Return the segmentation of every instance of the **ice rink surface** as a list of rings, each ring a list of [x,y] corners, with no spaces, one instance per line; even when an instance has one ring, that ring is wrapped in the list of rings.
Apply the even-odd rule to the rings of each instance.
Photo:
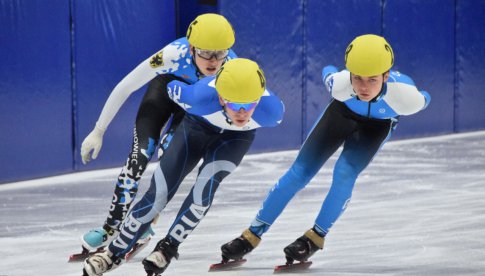
[[[350,206],[334,226],[326,239],[325,248],[312,258],[313,266],[303,275],[485,275],[485,132],[470,133],[392,142],[385,145],[371,164],[358,178]],[[82,263],[67,263],[68,255],[80,251],[79,237],[87,230],[101,226],[107,214],[115,182],[124,160],[120,160],[120,168],[100,171],[86,172],[22,182],[0,185],[0,275],[82,275]],[[283,248],[312,226],[331,182],[331,171],[336,159],[335,154],[309,185],[294,198],[263,239],[260,245],[247,257],[248,261],[241,269],[228,272],[207,272],[210,264],[220,261],[220,245],[238,236],[249,224],[256,214],[267,192],[292,163],[298,151],[287,151],[246,156],[239,168],[222,183],[215,197],[213,207],[197,228],[179,248],[180,258],[172,262],[164,275],[271,275],[275,265],[284,263]],[[157,240],[164,236],[195,179],[193,172],[184,182],[176,195],[163,212],[155,228]],[[105,275],[146,275],[140,261],[155,247],[153,242],[133,260]],[[140,193],[147,188],[156,163],[152,163],[142,179]],[[36,164],[26,164],[25,170]]]

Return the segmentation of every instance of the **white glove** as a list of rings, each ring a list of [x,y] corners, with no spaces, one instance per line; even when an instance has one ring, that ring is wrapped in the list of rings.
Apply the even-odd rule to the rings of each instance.
[[[95,127],[91,133],[85,138],[81,146],[81,155],[83,164],[87,164],[91,159],[91,150],[92,152],[92,159],[96,159],[100,150],[102,146],[103,135],[104,135],[105,130],[102,129],[97,126],[95,126]]]

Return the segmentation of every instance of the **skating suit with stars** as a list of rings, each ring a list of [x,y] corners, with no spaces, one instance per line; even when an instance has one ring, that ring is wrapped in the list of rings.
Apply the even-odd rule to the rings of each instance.
[[[170,81],[179,80],[192,84],[196,82],[203,77],[196,66],[187,39],[183,37],[172,42],[156,53],[141,63],[116,86],[109,98],[97,123],[100,128],[106,128],[120,108],[123,103],[133,93],[149,81],[147,90],[139,107],[133,134],[133,143],[124,166],[119,175],[106,223],[115,228],[125,217],[138,190],[138,182],[144,172],[149,161],[155,152],[157,145],[161,139],[159,154],[168,146],[175,128],[183,118],[185,111],[169,98],[167,92],[167,85]],[[231,49],[226,60],[238,57]],[[163,135],[159,134],[165,124]]]

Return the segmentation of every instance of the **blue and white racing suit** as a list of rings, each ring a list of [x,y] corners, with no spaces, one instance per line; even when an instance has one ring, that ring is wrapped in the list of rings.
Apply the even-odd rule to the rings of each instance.
[[[146,231],[157,214],[163,210],[166,205],[172,198],[186,175],[195,168],[200,159],[204,160],[199,169],[196,181],[189,194],[184,201],[166,237],[172,245],[179,246],[199,223],[210,208],[215,192],[222,180],[237,167],[248,150],[254,138],[255,130],[260,127],[270,127],[278,125],[282,119],[284,111],[284,106],[280,99],[266,88],[249,122],[243,127],[234,126],[219,102],[219,97],[215,87],[215,77],[211,76],[203,79],[191,86],[179,81],[171,81],[168,86],[168,93],[171,99],[187,112],[184,118],[175,131],[169,146],[160,159],[160,163],[153,175],[150,186],[139,202],[134,205],[121,227],[120,235],[109,245],[109,249],[116,257],[122,257],[130,250],[142,234]]]
[[[368,102],[359,100],[352,87],[350,76],[350,72],[345,70],[340,72],[333,66],[326,66],[322,75],[324,82],[332,97],[331,101],[315,124],[302,146],[296,159],[287,172],[281,177],[268,194],[255,218],[250,226],[250,230],[260,237],[266,232],[296,193],[307,185],[333,153],[343,144],[343,150],[336,163],[333,172],[333,182],[314,224],[314,229],[320,236],[325,236],[338,218],[345,210],[351,198],[353,187],[358,176],[372,160],[378,151],[389,138],[398,121],[399,115],[411,115],[423,109],[429,104],[430,96],[426,91],[418,91],[411,79],[407,76],[395,71],[391,71],[389,79],[383,86],[379,96]]]

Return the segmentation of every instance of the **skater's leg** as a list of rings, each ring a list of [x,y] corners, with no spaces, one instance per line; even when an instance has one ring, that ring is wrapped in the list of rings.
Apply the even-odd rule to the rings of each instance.
[[[125,220],[121,226],[120,233],[116,239],[110,243],[107,250],[103,253],[98,253],[88,258],[85,262],[85,270],[90,270],[100,263],[99,260],[103,259],[107,256],[115,263],[119,264],[126,253],[128,253],[140,237],[148,228],[153,220],[173,196],[184,177],[194,168],[202,155],[196,148],[193,149],[189,146],[195,143],[190,137],[185,135],[187,131],[185,121],[183,121],[176,130],[175,134],[170,146],[160,160],[160,163],[152,177],[150,187],[141,200],[134,205]],[[192,152],[192,158],[187,158],[188,152]],[[108,266],[103,266],[102,269],[113,269]]]
[[[124,256],[131,248],[140,236],[145,232],[156,215],[163,210],[167,203],[171,200],[185,176],[196,166],[202,155],[201,151],[196,148],[196,140],[192,137],[186,135],[189,126],[184,119],[177,129],[170,146],[162,157],[152,177],[150,187],[142,198],[133,207],[130,212],[126,223],[123,224],[120,234],[116,240],[110,244],[109,249],[117,256]]]
[[[249,229],[255,234],[260,237],[266,232],[296,193],[305,187],[328,159],[338,148],[344,141],[345,137],[354,130],[355,124],[340,112],[341,107],[339,102],[333,101],[324,112],[313,128],[303,145],[295,161],[290,168],[279,180],[269,193],[257,215]]]
[[[317,233],[324,236],[339,217],[346,209],[350,201],[355,182],[359,174],[367,167],[383,144],[389,139],[392,131],[392,123],[386,119],[386,121],[364,122],[359,122],[359,128],[345,141],[344,148],[334,167],[333,180],[331,187],[323,203],[319,214],[316,219],[314,228]]]
[[[144,261],[145,269],[151,272],[162,273],[175,255],[179,246],[196,227],[207,213],[211,205],[216,191],[223,179],[233,171],[239,164],[249,148],[254,138],[254,131],[247,131],[245,132],[232,132],[214,135],[212,143],[208,144],[207,149],[204,155],[204,161],[200,167],[196,181],[189,194],[182,205],[177,216],[172,225],[167,236],[160,242],[152,253]]]
[[[321,167],[343,142],[346,136],[353,131],[355,125],[340,113],[341,107],[339,102],[333,101],[329,105],[315,125],[304,143],[295,161],[287,172],[276,184],[271,190],[264,201],[260,210],[248,229],[243,232],[241,236],[225,244],[221,247],[223,258],[232,259],[240,259],[258,245],[261,237],[269,228],[286,206],[293,196],[307,184],[311,180]]]
[[[374,121],[361,119],[364,121],[356,120],[357,124],[355,130],[345,141],[343,150],[334,168],[333,182],[329,192],[322,206],[321,210],[314,227],[284,249],[285,254],[289,263],[294,260],[305,261],[317,251],[323,248],[324,238],[330,228],[344,211],[349,203],[356,178],[359,174],[370,162],[384,142],[390,137],[391,129],[391,122],[384,120]]]
[[[147,91],[142,100],[137,114],[132,147],[122,171],[119,175],[108,217],[106,223],[112,227],[116,227],[123,221],[138,190],[138,182],[145,170],[154,152],[157,145],[162,126],[168,121],[171,115],[181,109],[177,105],[170,100],[166,91],[168,83],[176,78],[170,75],[161,75],[150,81]]]
[[[112,200],[108,215],[102,228],[98,228],[91,230],[82,236],[81,240],[83,247],[91,250],[95,250],[108,244],[117,236],[120,224],[124,219],[138,191],[138,183],[148,164],[155,150],[162,125],[167,121],[174,109],[174,103],[166,95],[166,85],[173,77],[168,75],[157,77],[151,81],[139,107],[133,134],[133,140],[131,150],[116,183]]]

